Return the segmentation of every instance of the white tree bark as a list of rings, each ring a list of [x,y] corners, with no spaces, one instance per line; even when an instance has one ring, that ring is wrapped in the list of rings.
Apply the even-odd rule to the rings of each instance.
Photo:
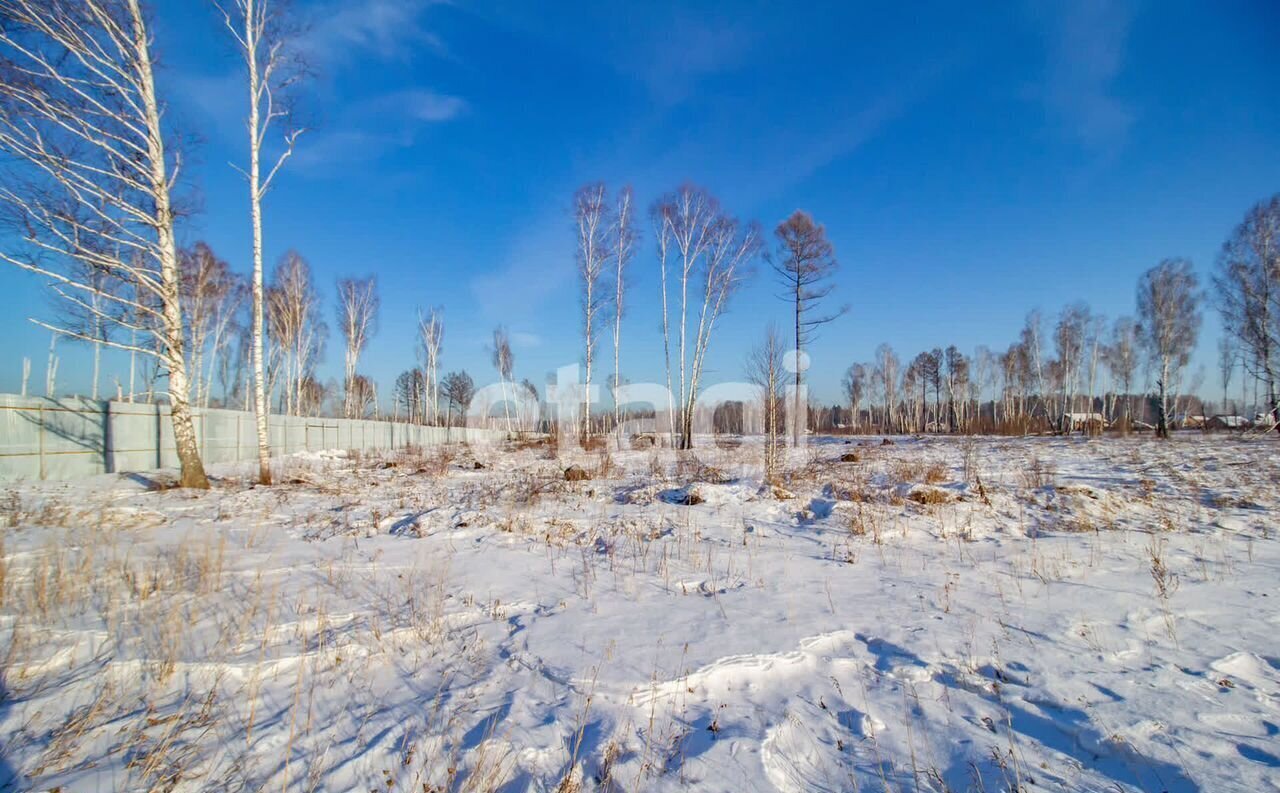
[[[273,123],[286,117],[287,112],[276,103],[274,92],[282,83],[277,78],[283,63],[282,42],[267,0],[235,0],[234,8],[222,8],[226,26],[237,43],[246,66],[249,104],[247,127],[249,142],[249,171],[245,173],[249,186],[253,266],[251,289],[252,312],[251,338],[253,397],[258,448],[259,483],[270,484],[269,413],[264,333],[265,311],[262,211],[262,202],[281,166],[292,154],[300,129],[288,130],[284,136],[284,149],[264,179],[262,172],[262,149]]]
[[[3,189],[0,199],[20,215],[30,232],[0,258],[48,278],[62,296],[99,319],[153,334],[153,347],[107,341],[60,329],[63,335],[158,357],[168,372],[171,415],[183,486],[208,488],[188,402],[189,377],[185,356],[172,192],[178,173],[177,157],[167,150],[152,65],[150,31],[139,0],[82,0],[73,4],[23,0],[0,0],[0,15],[7,21],[0,33],[0,47],[27,79],[0,83],[8,112],[0,122],[0,147],[31,180],[31,190]],[[58,263],[69,262],[101,272],[136,289],[134,300],[78,280],[46,263],[49,253]],[[117,310],[105,311],[101,299]]]
[[[373,332],[376,323],[379,304],[375,278],[371,276],[364,279],[340,279],[337,285],[340,329],[346,342],[344,358],[344,415],[348,418],[357,418],[356,376],[359,358]]]
[[[614,275],[614,323],[613,334],[614,362],[613,393],[615,431],[619,433],[616,444],[621,448],[622,442],[620,431],[622,424],[621,405],[617,397],[618,390],[621,385],[620,364],[620,348],[621,322],[624,312],[624,302],[626,279],[626,270],[634,251],[635,235],[632,220],[632,203],[633,195],[630,188],[624,188],[619,194],[615,216],[614,253],[615,270]]]
[[[581,188],[575,198],[575,220],[578,238],[577,260],[583,293],[584,383],[582,407],[582,431],[584,438],[591,435],[590,394],[596,337],[596,319],[605,304],[600,287],[607,256],[606,236],[609,229],[608,213],[604,184],[594,184]]]
[[[426,316],[419,310],[418,317],[418,332],[419,352],[422,357],[424,370],[426,393],[421,405],[423,423],[439,424],[439,382],[438,365],[444,330],[443,310],[439,307],[430,309]]]

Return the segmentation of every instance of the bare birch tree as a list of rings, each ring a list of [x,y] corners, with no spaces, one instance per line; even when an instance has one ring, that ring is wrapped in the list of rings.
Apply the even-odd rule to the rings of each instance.
[[[443,309],[439,307],[432,307],[424,317],[420,309],[418,315],[418,351],[421,358],[427,391],[422,406],[424,410],[422,421],[434,424],[438,423],[438,410],[440,393],[439,386],[440,381],[438,366],[444,331]]]
[[[758,256],[762,243],[757,224],[743,224],[721,213],[718,201],[703,189],[684,184],[674,192],[659,199],[651,210],[659,256],[665,365],[668,393],[678,384],[675,400],[669,401],[668,410],[672,425],[672,443],[682,449],[692,448],[693,407],[696,401],[697,387],[715,326],[733,294],[750,273],[752,261]],[[678,324],[678,354],[675,376],[672,371],[671,337],[673,324]],[[697,324],[690,336],[693,312],[697,313]],[[670,295],[673,290],[678,296],[678,306]],[[696,292],[691,303],[690,288]]]
[[[882,343],[877,347],[876,352],[875,372],[880,383],[884,400],[884,429],[887,433],[896,431],[896,419],[897,387],[900,363],[899,358],[888,343]]]
[[[512,382],[514,363],[509,334],[505,327],[500,326],[493,331],[492,364],[500,376],[507,432],[512,433],[512,424],[510,406],[515,393],[508,397],[508,381]]]
[[[671,350],[670,316],[668,294],[668,266],[670,258],[673,254],[674,242],[673,213],[674,205],[666,201],[658,201],[651,209],[651,218],[654,228],[658,254],[661,303],[661,320],[667,400],[666,408],[670,443],[673,448],[676,444],[676,420],[672,373]],[[661,410],[660,406],[655,406],[655,411]]]
[[[126,317],[123,308],[110,300],[112,292],[121,288],[119,281],[106,267],[81,261],[68,262],[67,273],[70,279],[87,287],[83,294],[71,292],[56,282],[50,284],[56,325],[74,334],[73,338],[88,341],[92,347],[91,399],[98,400],[99,394],[102,349],[110,341],[120,320]]]
[[[343,413],[348,418],[355,418],[358,414],[356,379],[359,358],[376,329],[380,304],[375,276],[360,279],[338,279],[337,284],[339,328],[345,342],[344,361],[344,394]]]
[[[131,307],[146,317],[132,326],[155,339],[152,345],[106,341],[106,345],[157,357],[168,373],[168,393],[182,486],[208,488],[191,415],[174,221],[179,211],[172,194],[181,164],[165,128],[154,76],[150,21],[139,0],[0,0],[0,149],[12,159],[11,179],[0,187],[0,202],[20,232],[5,243],[0,259],[46,277],[83,308],[92,306],[93,287],[69,275],[68,262],[98,268],[134,288],[103,296],[113,305]]]
[[[349,385],[344,393],[344,408],[349,404],[351,413],[350,418],[364,418],[370,416],[376,418],[378,413],[377,402],[376,386],[371,379],[364,375],[356,374],[351,379]]]
[[[854,363],[848,369],[844,377],[842,384],[850,409],[852,427],[856,430],[860,428],[861,403],[866,393],[869,375],[867,365],[860,363]]]
[[[1043,322],[1041,313],[1037,308],[1026,315],[1024,327],[1020,334],[1020,342],[1025,352],[1027,365],[1028,379],[1034,384],[1036,395],[1046,419],[1053,420],[1048,414],[1049,408],[1046,401],[1045,370],[1045,362],[1043,352]]]
[[[774,232],[778,242],[778,250],[772,264],[785,290],[783,297],[793,304],[794,311],[795,353],[798,361],[795,368],[794,417],[792,422],[793,442],[798,445],[805,428],[805,412],[801,403],[801,385],[805,366],[798,364],[805,345],[814,338],[819,327],[835,320],[848,310],[845,306],[830,314],[815,314],[822,302],[836,287],[831,281],[838,268],[833,247],[827,239],[824,226],[816,223],[808,213],[798,210],[777,226]]]
[[[1233,338],[1227,334],[1219,338],[1218,350],[1219,354],[1218,363],[1219,380],[1222,387],[1223,399],[1221,411],[1224,415],[1235,413],[1229,405],[1229,398],[1228,391],[1238,359],[1238,353]]]
[[[1073,413],[1078,389],[1079,374],[1083,356],[1085,329],[1089,321],[1089,308],[1083,303],[1075,303],[1063,308],[1054,330],[1054,341],[1058,356],[1061,389],[1060,393],[1061,403],[1056,420],[1059,424],[1059,429],[1064,431],[1070,429],[1065,423],[1068,419],[1067,414]]]
[[[948,429],[952,432],[963,431],[966,418],[966,401],[970,376],[970,360],[956,347],[950,344],[942,356],[945,371],[944,380],[947,389],[948,407]]]
[[[1137,305],[1139,320],[1139,336],[1155,376],[1158,402],[1157,435],[1163,438],[1169,437],[1170,394],[1177,392],[1181,373],[1189,361],[1195,347],[1201,321],[1197,280],[1190,262],[1184,259],[1167,259],[1143,274],[1139,281],[1137,292]]]
[[[923,432],[927,426],[927,390],[928,380],[926,372],[927,368],[927,353],[920,353],[907,365],[902,376],[902,396],[905,415],[903,417],[904,429],[909,426],[916,432]]]
[[[227,301],[235,303],[234,310],[229,312],[220,344],[215,343],[210,378],[216,376],[220,390],[222,407],[252,411],[251,383],[248,374],[251,369],[250,362],[251,356],[248,321],[243,317],[248,306],[248,279],[238,276],[236,282],[236,299]],[[212,393],[211,383],[208,390]]]
[[[1138,366],[1138,325],[1131,317],[1123,316],[1116,319],[1112,327],[1111,340],[1105,351],[1104,361],[1110,373],[1113,383],[1119,390],[1124,400],[1123,418],[1126,430],[1132,419],[1131,396],[1134,376]]]
[[[763,422],[765,483],[771,485],[778,484],[782,457],[783,383],[784,376],[782,344],[776,329],[771,325],[767,330],[762,344],[754,349],[749,355],[746,362],[746,378],[757,388]]]
[[[1271,424],[1280,432],[1280,194],[1252,207],[1224,244],[1213,283],[1215,300],[1227,331],[1237,342],[1245,370],[1261,382]]]
[[[708,229],[718,210],[715,200],[703,189],[686,184],[673,193],[662,198],[653,206],[652,215],[658,241],[662,302],[664,349],[668,392],[677,398],[669,406],[673,445],[689,449],[692,441],[683,436],[687,383],[687,339],[688,289],[698,263],[706,249]],[[668,277],[674,273],[679,297],[677,378],[672,376],[671,332],[671,307],[668,292]]]
[[[251,340],[254,396],[260,483],[270,483],[268,421],[269,407],[264,347],[265,299],[263,245],[262,202],[280,169],[293,153],[296,140],[303,130],[292,123],[289,104],[283,100],[289,88],[301,73],[298,62],[286,47],[289,35],[279,0],[227,0],[219,5],[227,29],[237,44],[246,69],[248,104],[246,123],[249,143],[249,167],[247,172],[237,168],[246,178],[249,188],[253,254]],[[281,129],[282,148],[263,174],[263,150],[272,136],[274,126]]]
[[[608,296],[601,283],[609,257],[608,242],[611,220],[604,183],[593,183],[580,188],[574,197],[574,220],[577,236],[577,265],[582,294],[584,353],[583,434],[587,438],[591,435],[590,390],[596,342],[596,319],[608,304]]]
[[[1098,371],[1104,345],[1103,338],[1107,324],[1105,316],[1099,313],[1091,313],[1085,327],[1084,346],[1088,369],[1087,379],[1088,383],[1088,406],[1087,411],[1091,414],[1095,412],[1096,389],[1098,377]]]
[[[268,312],[273,336],[278,340],[286,365],[284,394],[285,412],[291,415],[303,415],[305,411],[306,385],[323,350],[327,327],[320,315],[319,299],[312,280],[309,264],[298,252],[290,250],[280,259],[273,274],[273,283],[268,292]]]
[[[247,279],[230,269],[227,273],[227,284],[220,300],[215,304],[211,324],[209,354],[209,365],[203,390],[204,400],[201,407],[208,407],[213,389],[213,382],[216,374],[223,385],[221,394],[223,407],[229,406],[231,393],[227,387],[237,360],[237,350],[232,347],[243,334],[247,324],[244,315],[244,310],[248,304],[249,290]],[[242,408],[251,409],[247,401]]]
[[[992,422],[995,421],[995,409],[998,399],[995,387],[998,383],[1000,369],[998,363],[998,355],[985,345],[979,345],[975,350],[973,358],[973,375],[971,383],[971,391],[975,406],[974,422],[981,422],[983,406],[988,393],[992,393]],[[985,431],[979,427],[978,431]]]
[[[634,224],[633,195],[631,187],[624,187],[618,194],[615,211],[613,215],[614,225],[612,237],[614,270],[613,326],[614,368],[612,384],[613,388],[614,422],[615,429],[622,427],[621,405],[617,397],[617,389],[621,385],[620,358],[621,323],[624,313],[628,265],[633,257],[638,235]],[[620,434],[617,440],[620,448],[622,441]]]
[[[241,280],[225,261],[219,258],[206,243],[198,242],[191,249],[180,251],[180,268],[182,299],[188,332],[188,349],[192,379],[195,384],[193,401],[202,408],[209,405],[214,370],[230,339],[235,318],[245,296]]]
[[[720,214],[711,225],[707,234],[708,243],[699,275],[701,299],[688,376],[688,384],[681,413],[683,422],[681,435],[684,449],[692,448],[694,412],[699,387],[710,343],[716,324],[728,305],[728,301],[750,274],[752,261],[758,256],[762,248],[762,238],[758,224],[751,223],[743,225],[735,219]]]

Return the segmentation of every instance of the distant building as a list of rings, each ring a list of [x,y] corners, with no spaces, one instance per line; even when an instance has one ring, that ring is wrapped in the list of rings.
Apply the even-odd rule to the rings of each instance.
[[[1102,413],[1092,412],[1080,412],[1078,413],[1063,413],[1060,422],[1064,432],[1085,431],[1101,431],[1109,426]]]
[[[1207,425],[1208,429],[1221,430],[1242,430],[1250,427],[1254,424],[1250,420],[1242,416],[1234,415],[1215,415],[1208,420]]]

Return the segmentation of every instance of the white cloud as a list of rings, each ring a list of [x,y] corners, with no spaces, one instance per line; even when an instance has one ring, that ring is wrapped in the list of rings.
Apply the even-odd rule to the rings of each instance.
[[[468,108],[467,102],[460,97],[444,94],[428,89],[413,88],[384,94],[360,103],[348,114],[354,118],[365,118],[391,114],[425,123],[437,123],[449,121],[465,113]]]
[[[407,97],[409,101],[405,107],[415,119],[426,122],[439,122],[451,120],[464,112],[468,108],[465,100],[455,96],[443,95],[428,91],[414,91]]]
[[[436,0],[339,0],[321,5],[315,21],[297,48],[307,57],[325,64],[343,63],[359,53],[369,53],[382,59],[408,59],[420,51],[428,50],[438,55],[446,54],[446,49],[440,38],[426,27],[423,17],[427,8],[439,4]]]
[[[467,111],[469,105],[461,98],[423,89],[411,89],[379,95],[351,105],[334,126],[300,138],[296,166],[305,170],[328,170],[331,166],[372,162],[393,152],[411,147],[418,141],[426,126],[450,121]]]
[[[540,347],[543,342],[542,338],[537,334],[528,332],[516,331],[510,332],[510,338],[513,345],[518,348],[526,348],[528,349]]]
[[[1133,107],[1114,95],[1114,82],[1123,65],[1132,17],[1130,5],[1112,0],[1082,0],[1078,2],[1050,5],[1056,11],[1049,20],[1051,38],[1042,96],[1046,108],[1071,137],[1088,147],[1103,148],[1121,146],[1136,116]]]
[[[473,298],[485,318],[510,324],[520,323],[527,325],[540,321],[545,304],[550,301],[563,305],[573,305],[577,298],[577,286],[572,256],[573,240],[569,225],[563,215],[552,209],[524,225],[511,242],[507,254],[495,268],[472,276],[470,287]]]
[[[469,110],[463,98],[423,88],[408,88],[349,101],[335,118],[315,126],[300,138],[294,168],[317,170],[333,164],[367,163],[415,143],[425,125],[451,121]],[[315,22],[292,44],[302,57],[321,74],[359,67],[358,60],[408,59],[425,48],[440,56],[446,53],[442,41],[425,26],[425,11],[442,0],[340,0],[321,4],[315,14]],[[234,69],[218,75],[176,72],[169,75],[175,94],[184,106],[204,116],[204,126],[230,141],[242,137],[246,99],[240,70]],[[318,101],[311,84],[299,90],[303,112]]]
[[[693,92],[702,78],[730,71],[746,61],[758,43],[758,34],[741,21],[717,20],[712,23],[679,11],[667,34],[649,39],[644,49],[626,53],[620,57],[624,68],[639,76],[656,100],[668,105],[680,103]]]

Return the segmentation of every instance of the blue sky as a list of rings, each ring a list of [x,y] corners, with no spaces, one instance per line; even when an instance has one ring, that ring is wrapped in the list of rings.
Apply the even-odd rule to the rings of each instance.
[[[836,300],[852,307],[812,345],[814,392],[834,402],[843,370],[888,340],[904,359],[933,346],[1005,348],[1032,307],[1050,314],[1078,299],[1111,317],[1131,312],[1138,273],[1167,256],[1188,256],[1206,277],[1223,239],[1251,204],[1280,190],[1280,5],[1273,3],[1102,2],[946,3],[554,3],[394,0],[296,1],[310,22],[304,45],[315,74],[299,95],[312,124],[265,207],[268,260],[296,247],[315,268],[331,326],[335,278],[376,273],[382,291],[382,321],[361,365],[385,389],[412,362],[415,307],[445,305],[444,369],[467,367],[481,383],[491,378],[486,345],[499,322],[513,331],[517,376],[538,380],[581,355],[570,207],[573,189],[588,180],[633,185],[641,208],[685,180],[705,185],[736,215],[772,227],[798,207],[825,223],[841,264]],[[250,267],[246,188],[228,163],[244,161],[243,100],[236,57],[211,8],[198,0],[162,3],[157,34],[170,120],[198,138],[189,175],[203,210],[182,230],[183,241],[206,240],[237,268]],[[26,319],[50,313],[36,278],[4,267],[0,279],[10,309],[1,317],[0,390],[17,390],[24,355],[33,358],[33,386],[42,382],[48,335]],[[744,355],[771,319],[786,327],[788,311],[766,266],[737,298],[711,346],[708,379],[739,379]],[[623,327],[623,372],[633,381],[662,379],[656,264],[649,232],[633,266],[630,310]],[[88,389],[88,353],[64,342],[59,390]],[[1218,319],[1208,310],[1199,358],[1212,374]],[[320,375],[336,378],[342,361],[333,337]]]

